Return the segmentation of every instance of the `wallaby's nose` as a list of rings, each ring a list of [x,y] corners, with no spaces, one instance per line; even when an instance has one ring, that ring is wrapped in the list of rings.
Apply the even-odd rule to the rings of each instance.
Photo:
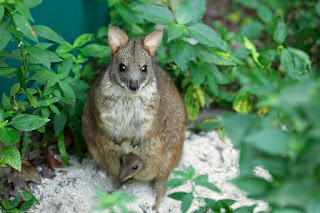
[[[139,86],[139,84],[138,80],[132,80],[132,78],[129,82],[129,86],[130,90],[134,91],[138,90]]]

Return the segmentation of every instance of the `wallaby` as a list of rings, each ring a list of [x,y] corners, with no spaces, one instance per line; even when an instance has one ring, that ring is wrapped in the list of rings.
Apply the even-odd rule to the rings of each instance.
[[[145,168],[145,164],[144,163],[140,157],[132,153],[128,153],[123,155],[120,160],[120,167],[119,178],[121,182],[123,182],[131,178],[137,173],[141,170]]]
[[[184,140],[186,113],[184,103],[178,91],[169,75],[159,67],[152,63],[152,58],[162,39],[162,31],[155,31],[144,37],[140,37],[135,40],[130,40],[126,33],[117,27],[110,27],[108,31],[108,38],[111,49],[111,55],[109,64],[97,77],[92,85],[91,90],[84,108],[82,119],[83,123],[82,127],[84,136],[90,152],[99,165],[103,167],[109,175],[119,178],[120,160],[121,156],[131,152],[140,157],[145,164],[145,168],[134,175],[136,180],[146,181],[155,180],[156,202],[153,208],[157,210],[165,195],[166,189],[162,186],[167,180],[170,172],[180,160]]]

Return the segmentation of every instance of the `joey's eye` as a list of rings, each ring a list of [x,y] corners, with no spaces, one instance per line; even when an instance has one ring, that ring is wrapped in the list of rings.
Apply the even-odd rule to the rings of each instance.
[[[119,67],[119,69],[122,73],[123,72],[126,70],[126,67],[122,62]]]
[[[138,168],[137,164],[136,166],[132,167],[133,170],[137,170]]]
[[[145,64],[141,69],[142,72],[147,72],[147,66]]]
[[[120,164],[123,164],[123,161],[121,157],[120,162]]]

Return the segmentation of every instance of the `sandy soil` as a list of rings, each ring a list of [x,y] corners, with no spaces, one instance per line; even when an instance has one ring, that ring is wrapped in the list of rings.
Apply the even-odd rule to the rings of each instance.
[[[238,175],[238,152],[230,141],[222,141],[216,131],[197,135],[186,131],[186,138],[182,158],[176,169],[181,170],[185,170],[190,164],[196,169],[197,175],[205,174],[209,174],[209,181],[215,184],[221,191],[221,193],[216,193],[200,187],[196,188],[200,195],[214,199],[223,199],[227,198],[237,200],[233,207],[237,207],[247,205],[258,204],[254,212],[266,210],[268,207],[266,203],[259,201],[255,201],[247,198],[245,194],[232,185],[227,182]],[[88,154],[80,165],[75,158],[71,157],[72,166],[62,169],[56,170],[56,177],[53,179],[42,178],[42,184],[38,185],[31,184],[31,190],[34,194],[41,204],[37,206],[32,211],[38,213],[78,213],[91,212],[91,207],[97,197],[95,191],[97,189],[102,189],[110,192],[114,190],[110,179],[106,176],[104,171],[99,168]],[[124,184],[121,188],[124,192],[132,194],[136,196],[136,200],[128,205],[130,209],[140,213],[145,213],[152,212],[152,207],[154,203],[155,195],[152,187],[152,183],[142,183],[132,180]],[[174,200],[170,198],[166,197],[160,209],[161,213],[175,212],[180,212],[180,202]],[[184,191],[188,192],[192,189],[189,185],[183,185],[177,189],[168,191],[167,194],[177,191]],[[201,204],[195,200],[188,212],[192,212],[198,208]],[[263,170],[260,170],[261,175],[268,176]]]

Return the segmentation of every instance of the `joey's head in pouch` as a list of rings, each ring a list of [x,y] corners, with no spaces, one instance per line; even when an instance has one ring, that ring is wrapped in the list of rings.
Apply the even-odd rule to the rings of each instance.
[[[128,153],[130,154],[125,154],[121,157],[120,162],[120,167],[119,178],[122,182],[130,178],[139,171],[144,168],[144,164],[140,157],[132,153]]]
[[[118,85],[124,89],[131,94],[138,94],[149,83],[155,80],[154,71],[152,63],[152,57],[156,50],[162,39],[162,31],[155,31],[144,37],[140,37],[135,40],[131,40],[126,33],[119,28],[115,27],[110,27],[108,31],[108,38],[112,53],[109,70],[110,74],[110,79],[113,83]]]

